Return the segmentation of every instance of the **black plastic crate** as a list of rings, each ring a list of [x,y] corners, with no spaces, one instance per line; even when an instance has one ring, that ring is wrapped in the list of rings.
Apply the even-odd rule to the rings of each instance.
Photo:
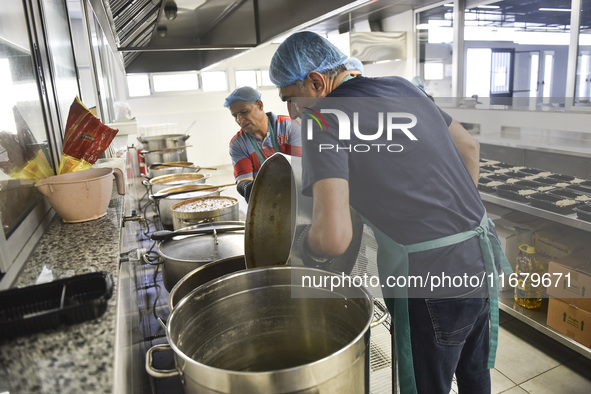
[[[507,198],[513,200],[524,202],[529,202],[529,195],[537,193],[534,189],[531,189],[523,187],[516,186],[513,184],[504,184],[496,187],[496,191],[499,196]],[[530,191],[530,194],[521,194],[520,191],[525,191]]]
[[[560,196],[567,198],[572,199],[578,202],[583,202],[583,203],[591,201],[591,196],[585,194],[580,192],[573,191],[568,188],[565,188],[561,189],[557,189],[550,192],[550,194]]]
[[[562,214],[568,214],[573,213],[573,209],[581,204],[576,202],[570,205],[564,206],[557,205],[558,202],[566,199],[562,196],[558,196],[548,193],[537,193],[530,196],[530,204],[536,207]]]
[[[576,213],[578,218],[582,220],[589,221],[591,221],[591,205],[587,204],[583,204],[573,208]]]
[[[97,318],[105,312],[108,299],[113,295],[113,278],[109,272],[99,272],[78,275],[42,284],[7,290],[0,292],[0,338],[5,339],[44,331],[57,328],[63,325],[70,325]]]

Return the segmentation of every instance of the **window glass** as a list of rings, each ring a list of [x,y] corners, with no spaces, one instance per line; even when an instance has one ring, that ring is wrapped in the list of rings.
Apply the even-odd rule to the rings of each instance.
[[[258,86],[261,87],[275,86],[271,80],[270,79],[269,74],[269,70],[259,70],[257,74],[258,74]]]
[[[151,92],[150,91],[149,76],[146,74],[135,74],[131,75],[127,75],[127,82],[129,94],[130,97],[149,96]]]
[[[446,4],[428,10],[417,13],[416,22],[416,28],[418,63],[418,75],[425,79],[425,83],[424,90],[433,97],[452,97],[453,33],[453,4]]]
[[[236,76],[236,87],[245,86],[249,86],[257,89],[257,75],[256,70],[239,70],[235,72]]]
[[[580,25],[579,36],[579,47],[577,61],[577,67],[575,89],[576,104],[583,105],[591,105],[591,0],[581,0],[581,7]]]
[[[202,88],[204,92],[217,91],[228,91],[228,83],[226,73],[225,71],[209,71],[207,72],[202,72],[201,75],[202,84]]]
[[[163,74],[153,74],[152,77],[154,89],[154,92],[186,91],[191,90],[199,90],[198,74],[193,72],[191,73]]]

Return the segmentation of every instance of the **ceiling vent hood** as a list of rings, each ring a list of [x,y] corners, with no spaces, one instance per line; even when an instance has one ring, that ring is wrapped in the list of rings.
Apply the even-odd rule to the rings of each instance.
[[[350,43],[351,57],[354,57],[365,63],[372,63],[385,61],[400,60],[406,59],[406,51],[407,45],[406,36],[406,32],[352,32],[350,35]]]
[[[326,20],[336,17],[367,4],[379,3],[373,0],[187,0],[104,0],[116,38],[117,48],[122,54],[125,68],[127,73],[166,72],[199,70],[246,51],[291,31],[307,28]]]

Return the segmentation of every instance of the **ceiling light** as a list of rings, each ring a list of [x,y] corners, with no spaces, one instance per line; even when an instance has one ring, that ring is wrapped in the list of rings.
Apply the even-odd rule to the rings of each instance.
[[[178,9],[176,4],[174,1],[170,1],[168,2],[167,2],[164,8],[164,11],[166,19],[170,20],[174,20],[176,18]]]
[[[571,9],[557,8],[539,8],[539,11],[543,11],[558,12],[571,12]]]
[[[492,9],[498,9],[501,7],[497,5],[479,5],[481,6],[477,6],[477,8]]]
[[[444,4],[444,7],[454,7],[454,4]]]

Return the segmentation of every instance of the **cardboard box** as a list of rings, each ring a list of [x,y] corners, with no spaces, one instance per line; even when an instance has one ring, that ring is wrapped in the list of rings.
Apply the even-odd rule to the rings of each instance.
[[[548,295],[561,299],[565,302],[575,306],[586,311],[591,312],[591,250],[586,250],[582,252],[561,258],[560,262],[552,261],[549,263],[548,270],[552,284],[546,289]]]
[[[535,248],[538,259],[547,266],[550,261],[560,261],[561,258],[572,254],[588,245],[591,237],[588,233],[566,226],[553,223],[549,223],[533,233],[533,245]]]
[[[591,312],[588,312],[555,298],[550,298],[548,306],[547,325],[558,332],[588,347],[591,347]]]

